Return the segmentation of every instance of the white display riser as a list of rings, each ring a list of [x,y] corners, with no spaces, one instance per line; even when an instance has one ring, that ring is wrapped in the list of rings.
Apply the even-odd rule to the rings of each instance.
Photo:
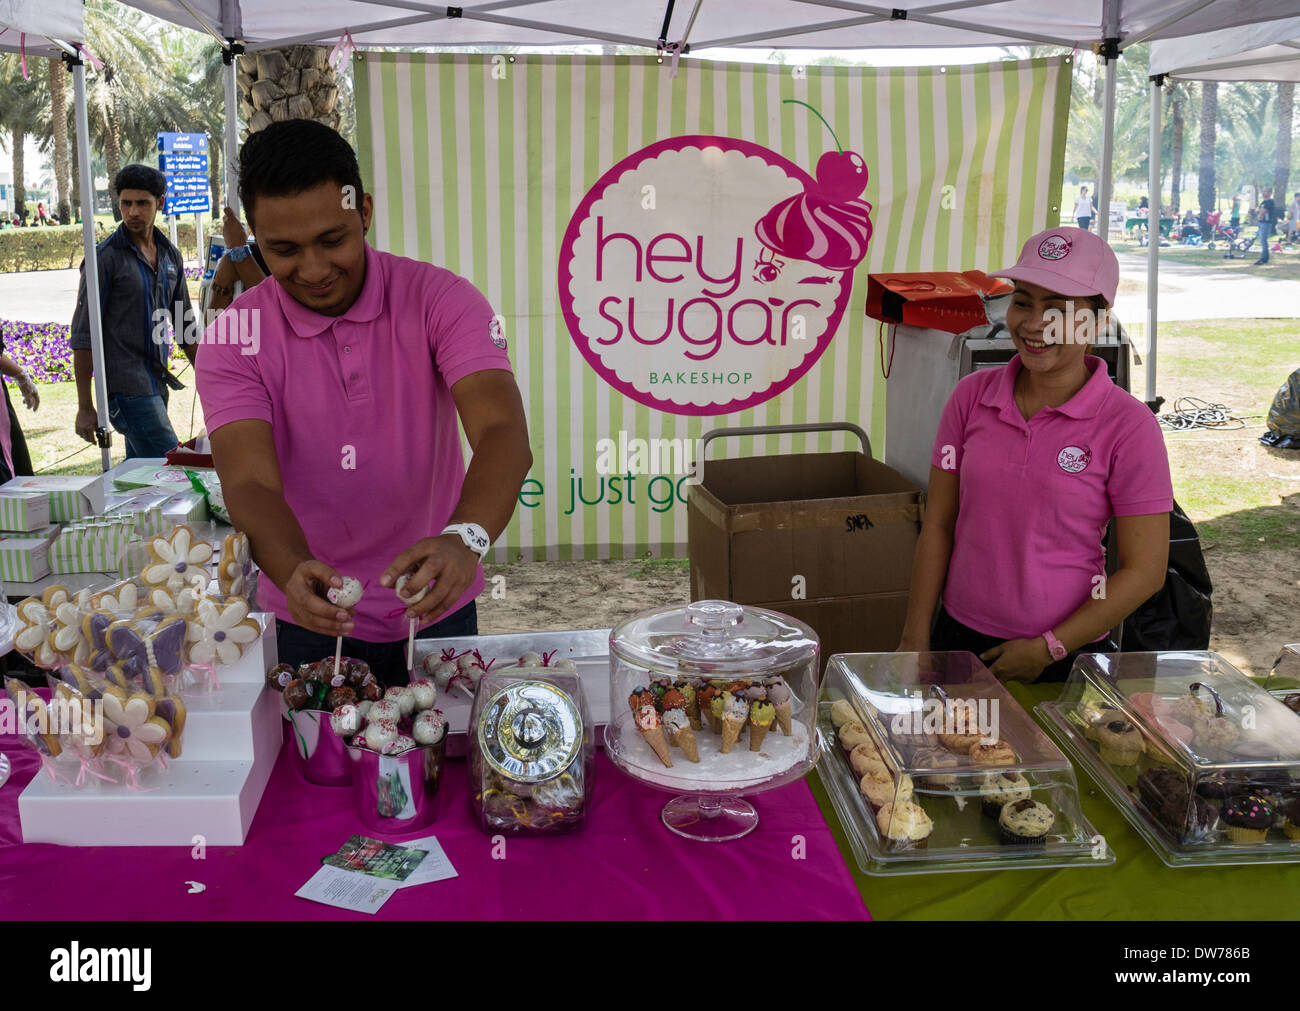
[[[139,789],[93,779],[81,790],[55,781],[42,769],[18,798],[24,842],[93,846],[193,846],[199,836],[206,845],[243,845],[282,744],[279,694],[265,688],[266,672],[277,662],[273,615],[259,615],[266,630],[257,649],[250,651],[237,664],[217,669],[221,689],[206,696],[185,696],[188,715],[181,758],[170,761],[166,771],[155,765],[139,776]]]

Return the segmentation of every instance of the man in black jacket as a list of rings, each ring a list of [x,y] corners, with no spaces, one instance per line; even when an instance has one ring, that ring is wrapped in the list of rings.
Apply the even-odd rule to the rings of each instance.
[[[185,278],[183,258],[177,249],[153,224],[163,206],[166,188],[165,176],[149,166],[135,164],[124,167],[114,179],[123,221],[115,232],[96,246],[104,344],[104,362],[110,424],[125,436],[127,457],[161,457],[178,444],[167,414],[168,390],[184,388],[167,367],[171,351],[168,323],[192,364],[199,336]],[[78,395],[77,434],[92,444],[98,421],[93,401],[89,318],[83,262],[82,277],[70,337]]]
[[[1269,263],[1269,247],[1272,231],[1277,220],[1276,208],[1272,196],[1272,189],[1266,186],[1262,191],[1262,199],[1257,209],[1257,216],[1258,232],[1262,250],[1260,257],[1253,265],[1260,265]]]

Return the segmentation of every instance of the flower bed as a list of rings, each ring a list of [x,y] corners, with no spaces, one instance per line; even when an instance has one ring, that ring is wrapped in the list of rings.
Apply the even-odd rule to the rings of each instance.
[[[18,321],[0,320],[0,336],[3,340],[5,352],[27,371],[36,383],[71,382],[75,380],[72,351],[70,347],[70,325],[55,323],[32,324]],[[178,346],[173,343],[171,358],[184,360],[185,356]]]

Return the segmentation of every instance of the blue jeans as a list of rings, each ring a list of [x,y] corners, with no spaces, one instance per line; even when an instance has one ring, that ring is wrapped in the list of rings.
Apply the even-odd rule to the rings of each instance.
[[[110,424],[125,437],[127,459],[142,457],[162,457],[177,446],[178,440],[168,417],[165,399],[160,395],[130,395],[110,394],[108,402]]]
[[[409,679],[406,667],[406,640],[376,643],[344,637],[342,655],[366,662],[376,677],[389,686],[407,684]],[[297,668],[300,664],[333,657],[336,643],[335,638],[308,630],[289,622],[277,619],[276,630],[279,661]],[[465,606],[417,632],[417,638],[461,638],[478,635],[476,601],[471,601]]]
[[[1272,228],[1271,223],[1259,225],[1259,236],[1262,249],[1260,261],[1265,263],[1269,262],[1269,247]]]

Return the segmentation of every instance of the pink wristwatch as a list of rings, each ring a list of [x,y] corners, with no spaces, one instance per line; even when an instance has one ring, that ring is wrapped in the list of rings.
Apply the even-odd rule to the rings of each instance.
[[[1049,629],[1042,635],[1047,645],[1051,656],[1054,661],[1059,661],[1063,659],[1068,655],[1068,651],[1054,633],[1054,631]]]

